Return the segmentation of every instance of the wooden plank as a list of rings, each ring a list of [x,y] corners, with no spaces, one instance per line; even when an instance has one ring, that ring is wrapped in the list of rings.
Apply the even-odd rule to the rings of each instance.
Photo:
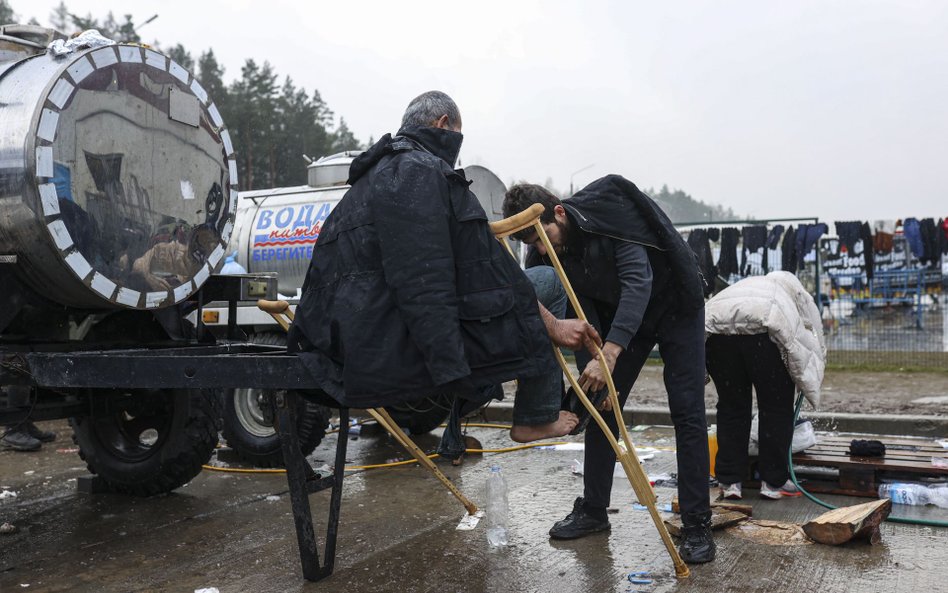
[[[719,508],[712,506],[711,529],[713,530],[722,529],[749,519],[747,515],[741,512]],[[670,534],[677,536],[681,535],[682,523],[680,516],[672,516],[663,520]]]
[[[929,459],[927,463],[892,460],[888,461],[884,458],[854,458],[846,456],[808,455],[798,455],[793,458],[794,464],[815,466],[850,467],[872,467],[879,470],[900,471],[908,471],[918,473],[924,473],[932,475],[948,475],[948,469],[934,466]]]
[[[832,545],[838,545],[857,538],[868,539],[871,544],[878,544],[881,540],[879,525],[891,512],[891,499],[882,499],[866,503],[834,509],[806,523],[802,527],[807,536],[820,543]]]

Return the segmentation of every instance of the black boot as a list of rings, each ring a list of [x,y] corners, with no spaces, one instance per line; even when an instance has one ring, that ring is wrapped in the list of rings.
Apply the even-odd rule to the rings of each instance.
[[[3,448],[23,452],[30,452],[39,450],[41,447],[41,442],[29,434],[23,425],[7,427],[8,432],[0,440],[0,444]]]
[[[27,421],[24,425],[28,434],[34,438],[44,443],[53,442],[56,438],[56,433],[43,430],[36,426],[33,422]]]
[[[711,530],[711,513],[707,512],[699,515],[683,525],[679,552],[683,560],[689,564],[695,564],[706,563],[714,560],[716,549]]]
[[[573,509],[565,519],[555,523],[549,534],[553,539],[575,539],[598,532],[610,530],[611,526],[607,518],[605,509],[595,509],[591,510],[584,508],[583,497],[578,497],[574,503]]]

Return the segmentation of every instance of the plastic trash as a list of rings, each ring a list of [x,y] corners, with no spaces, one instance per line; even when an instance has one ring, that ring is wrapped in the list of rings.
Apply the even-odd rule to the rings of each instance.
[[[903,482],[882,484],[878,491],[879,498],[890,498],[894,504],[899,504],[916,506],[933,505],[943,508],[948,508],[948,485],[929,485]]]
[[[486,482],[486,493],[487,503],[486,507],[487,535],[488,544],[493,548],[502,547],[508,545],[508,501],[507,484],[499,465],[493,464]]]

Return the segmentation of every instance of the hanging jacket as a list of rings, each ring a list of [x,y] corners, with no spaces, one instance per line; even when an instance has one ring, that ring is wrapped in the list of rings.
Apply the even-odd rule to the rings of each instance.
[[[768,233],[766,243],[767,249],[776,250],[779,245],[782,236],[784,232],[784,228],[782,224],[778,224],[773,226]]]
[[[762,254],[761,265],[762,270],[766,270],[768,266],[768,254],[766,246],[767,240],[767,230],[766,225],[755,225],[753,226],[744,226],[741,230],[742,237],[741,260],[741,274],[745,276],[749,275],[750,269],[747,263],[747,257],[748,253],[755,253],[759,250],[763,250]]]
[[[822,235],[828,232],[828,226],[824,223],[818,223],[814,224],[800,224],[796,232],[795,245],[796,256],[798,269],[802,269],[805,264],[805,258],[814,248]]]
[[[837,222],[835,224],[836,232],[839,238],[841,244],[845,246],[847,254],[851,257],[855,255],[855,248],[856,242],[860,239],[861,229],[861,222],[855,221]]]
[[[919,228],[924,246],[925,256],[925,260],[921,263],[935,264],[939,262],[941,254],[940,244],[938,238],[939,229],[937,229],[933,218],[926,218],[920,221]]]
[[[705,327],[708,334],[747,335],[767,333],[780,350],[787,369],[795,384],[815,408],[820,405],[821,387],[825,369],[826,351],[820,314],[813,300],[796,277],[789,272],[777,271],[766,275],[746,278],[726,288],[707,302],[705,312]]]
[[[719,273],[722,277],[726,279],[731,275],[739,274],[739,270],[736,251],[740,236],[740,232],[737,228],[729,227],[721,229],[721,245],[718,264],[717,265]]]
[[[422,398],[435,393],[464,393],[486,385],[553,371],[556,366],[530,281],[490,231],[486,215],[461,172],[452,168],[460,148],[461,134],[442,129],[408,127],[394,137],[387,135],[351,163],[349,182],[352,186],[327,219],[318,238],[289,337],[288,351],[297,353],[323,390],[342,405],[353,407],[377,407]]]
[[[717,275],[717,270],[713,261],[713,256],[709,240],[707,229],[694,229],[689,234],[687,241],[688,245],[694,252],[697,258],[699,268],[703,276],[707,280],[704,292],[705,299],[712,294],[714,285],[714,280]]]
[[[793,226],[790,226],[784,234],[781,246],[781,270],[795,272],[797,268],[795,241],[796,233]]]
[[[860,237],[863,247],[863,255],[865,263],[867,279],[871,281],[874,276],[874,253],[872,232],[868,222],[863,222],[860,227]]]
[[[922,238],[920,224],[916,218],[905,218],[903,224],[903,233],[913,255],[920,261],[926,257],[925,246]]]

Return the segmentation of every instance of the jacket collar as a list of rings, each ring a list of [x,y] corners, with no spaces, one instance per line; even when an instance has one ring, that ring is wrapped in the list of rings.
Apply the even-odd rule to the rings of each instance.
[[[458,157],[463,139],[463,134],[445,129],[422,126],[406,126],[399,130],[397,136],[409,138],[419,145],[425,150],[442,159],[454,168]]]

